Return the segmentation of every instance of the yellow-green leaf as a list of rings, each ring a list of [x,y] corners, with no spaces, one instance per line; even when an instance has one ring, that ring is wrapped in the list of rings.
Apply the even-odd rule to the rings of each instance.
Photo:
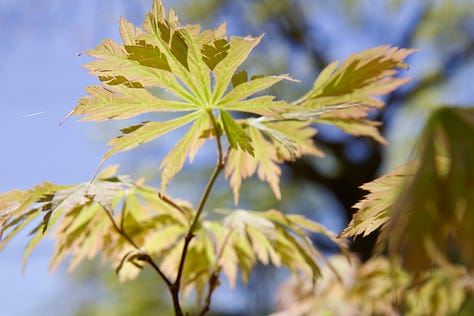
[[[173,120],[162,122],[147,122],[129,132],[110,141],[108,145],[113,147],[104,155],[102,160],[104,161],[117,152],[126,151],[144,143],[151,141],[181,126],[185,125],[194,120],[201,115],[201,112],[197,111],[192,113],[191,113]]]
[[[191,127],[176,145],[163,160],[160,167],[162,170],[161,178],[162,182],[161,186],[163,191],[166,188],[169,182],[182,168],[188,155],[191,163],[197,151],[204,143],[204,139],[200,137],[204,131],[209,128],[209,115],[203,111],[196,119],[194,123]]]
[[[228,140],[231,147],[236,150],[240,149],[247,152],[251,155],[254,155],[254,149],[251,143],[251,140],[244,129],[234,120],[230,114],[223,110],[220,111],[220,116],[224,130]]]
[[[262,36],[256,38],[250,37],[244,37],[246,38],[232,36],[230,39],[229,44],[230,47],[227,56],[218,63],[213,70],[216,78],[212,101],[213,103],[217,103],[222,97],[226,91],[236,70],[248,56],[254,47],[260,43]]]
[[[353,206],[357,211],[348,225],[341,234],[341,237],[354,237],[358,235],[366,236],[378,228],[383,227],[389,219],[390,211],[396,198],[400,192],[400,188],[408,179],[412,178],[416,168],[416,163],[414,162],[401,166],[395,169],[391,172],[383,176],[361,186],[362,189],[370,192],[364,198]]]

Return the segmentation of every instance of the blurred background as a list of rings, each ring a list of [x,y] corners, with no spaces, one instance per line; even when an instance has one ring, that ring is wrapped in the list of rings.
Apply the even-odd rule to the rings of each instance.
[[[410,69],[401,73],[414,78],[411,83],[386,97],[387,107],[372,117],[383,122],[382,130],[389,143],[386,147],[369,139],[349,137],[336,129],[320,126],[316,141],[326,152],[326,157],[305,159],[284,167],[282,183],[283,201],[276,201],[268,188],[253,181],[244,184],[241,206],[257,209],[277,208],[283,211],[305,214],[339,233],[350,218],[353,204],[365,194],[358,187],[407,160],[425,119],[433,109],[445,104],[460,106],[474,105],[474,0],[363,0],[359,1],[289,0],[203,0],[199,1],[163,0],[165,7],[176,9],[182,23],[197,23],[213,29],[226,20],[228,35],[267,34],[246,65],[251,73],[279,74],[288,72],[302,84],[287,83],[276,86],[271,93],[289,100],[296,99],[310,87],[321,69],[331,61],[343,59],[352,53],[374,46],[387,44],[421,50],[409,57]],[[0,192],[16,189],[27,189],[43,181],[65,184],[89,181],[106,149],[105,144],[130,122],[80,123],[70,119],[60,126],[61,120],[84,94],[84,87],[98,82],[81,67],[91,59],[79,53],[96,46],[104,37],[119,41],[118,28],[120,15],[139,26],[152,0],[41,0],[0,0],[0,145]],[[51,275],[47,269],[53,243],[43,243],[30,258],[24,274],[21,268],[22,256],[27,240],[19,236],[0,255],[0,316],[47,315],[157,315],[167,315],[168,297],[153,274],[144,273],[137,281],[121,287],[110,269],[92,263],[71,274],[63,268]],[[247,288],[228,289],[224,284],[217,292],[212,304],[217,315],[263,315],[271,312],[274,304],[274,290],[285,277],[285,273],[258,267]],[[137,176],[146,175],[153,184],[160,174],[155,160],[166,152],[169,144],[155,142],[135,152],[119,154],[108,163],[121,163],[123,172]],[[200,193],[201,187],[196,174],[205,180],[215,160],[211,158],[198,160],[192,167],[192,174],[179,176],[171,189],[172,195],[181,196],[184,190],[191,200],[194,192]],[[351,248],[363,259],[370,256],[375,236],[355,241]],[[228,187],[223,181],[214,194],[214,204],[232,204]],[[332,246],[315,240],[329,254]]]

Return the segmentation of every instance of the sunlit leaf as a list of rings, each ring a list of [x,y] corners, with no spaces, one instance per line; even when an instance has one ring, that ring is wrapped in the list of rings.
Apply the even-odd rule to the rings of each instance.
[[[255,172],[257,167],[258,161],[253,157],[245,151],[237,150],[231,150],[228,158],[225,170],[225,174],[226,178],[229,178],[229,182],[233,192],[234,198],[234,203],[237,205],[239,198],[239,194],[242,183],[242,181],[251,177]]]
[[[404,59],[415,50],[409,49],[400,49],[396,47],[382,46],[368,49],[356,54],[352,54],[340,65],[336,62],[331,64],[321,72],[321,77],[316,80],[312,90],[297,102],[305,107],[312,108],[326,105],[352,103],[375,107],[382,106],[383,102],[373,97],[389,93],[404,83],[409,79],[403,78],[394,78],[398,71],[397,68],[407,68],[407,65],[403,63]]]
[[[166,188],[168,183],[182,168],[188,155],[191,163],[197,151],[204,144],[204,140],[201,136],[203,132],[209,128],[209,115],[205,112],[201,112],[192,126],[181,139],[162,161],[160,167],[162,171],[161,177],[162,181],[162,189]]]
[[[218,262],[231,285],[235,285],[239,269],[242,276],[242,280],[246,283],[254,267],[258,261],[264,264],[272,264],[276,266],[284,265],[292,272],[296,274],[302,273],[314,280],[319,274],[319,265],[318,261],[322,255],[314,246],[307,236],[307,233],[319,233],[328,237],[345,251],[346,245],[343,240],[337,239],[335,235],[320,225],[301,216],[286,216],[282,213],[275,210],[260,212],[241,210],[219,210],[219,213],[226,214],[222,220],[218,222],[206,223],[210,233],[215,236],[217,252],[220,254]]]
[[[312,119],[316,122],[331,123],[341,128],[347,133],[357,136],[369,136],[382,143],[387,143],[376,129],[377,123],[366,120],[369,110],[383,107],[386,103],[377,97],[390,93],[402,85],[406,84],[411,79],[396,77],[399,68],[407,68],[404,59],[416,50],[385,46],[370,48],[359,53],[350,55],[343,63],[334,62],[327,66],[316,79],[312,89],[295,103],[301,107],[300,111],[287,114],[287,118]]]
[[[232,117],[232,116],[225,111],[221,110],[220,112],[220,116],[224,130],[230,145],[233,149],[237,150],[239,149],[249,153],[250,155],[254,155],[254,149],[251,143],[251,139],[246,133],[246,132]]]
[[[148,122],[144,123],[139,127],[132,130],[133,131],[126,130],[125,134],[114,139],[109,142],[109,145],[113,147],[104,155],[103,160],[105,160],[117,152],[126,151],[144,143],[151,141],[177,128],[187,124],[194,120],[202,114],[199,112],[194,112],[192,113],[173,120],[162,122]]]
[[[82,120],[93,121],[102,121],[110,119],[125,119],[149,112],[174,111],[188,111],[193,109],[193,106],[187,103],[171,101],[160,99],[153,96],[146,89],[130,89],[121,85],[105,88],[98,86],[91,86],[86,89],[90,96],[80,99],[75,109],[73,110],[72,115],[85,116]]]
[[[236,101],[243,100],[252,95],[258,92],[268,88],[283,80],[292,81],[297,81],[286,75],[281,75],[279,76],[275,76],[261,77],[248,81],[240,83],[236,86],[227,94],[219,101],[219,105],[225,108],[225,103],[231,103]]]
[[[395,267],[391,266],[388,260],[384,258],[375,258],[361,264],[354,255],[349,262],[344,256],[336,255],[329,259],[329,264],[322,265],[321,272],[321,277],[315,285],[310,279],[295,276],[284,282],[277,291],[277,311],[271,316],[298,315],[381,315],[396,315],[400,312],[397,308],[398,301],[406,288],[410,279],[407,274]]]
[[[384,226],[389,219],[391,209],[397,197],[400,193],[400,188],[405,182],[410,180],[413,176],[417,166],[415,161],[397,168],[391,172],[371,182],[362,185],[360,188],[369,192],[363,199],[352,207],[358,210],[353,216],[351,221],[341,234],[342,237],[350,237],[360,235],[366,236],[375,230]]]
[[[263,136],[260,131],[254,128],[250,128],[250,136],[254,145],[255,149],[254,158],[254,162],[257,166],[256,171],[259,179],[268,183],[276,197],[279,199],[281,198],[281,194],[279,186],[281,171],[280,167],[278,165],[279,160],[273,147]]]
[[[226,91],[236,70],[248,56],[255,46],[258,45],[262,38],[262,36],[256,38],[248,37],[243,38],[241,37],[232,36],[229,41],[229,47],[227,56],[220,61],[213,70],[216,77],[215,85],[212,99],[213,103],[217,103],[222,97]]]
[[[400,315],[464,315],[463,308],[472,293],[473,276],[464,267],[454,266],[435,268],[414,278],[399,266],[382,255],[361,263],[354,255],[349,263],[344,257],[337,255],[330,258],[332,269],[327,265],[321,267],[322,276],[316,284],[305,278],[293,277],[283,283],[278,290],[276,301],[277,311],[271,316],[300,315]]]

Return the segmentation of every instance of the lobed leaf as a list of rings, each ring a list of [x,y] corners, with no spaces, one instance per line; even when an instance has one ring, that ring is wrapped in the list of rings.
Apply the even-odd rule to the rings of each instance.
[[[189,123],[203,114],[199,111],[194,112],[173,120],[162,122],[146,122],[138,126],[135,126],[131,129],[123,129],[124,134],[110,141],[108,145],[113,147],[103,156],[102,161],[104,161],[117,152],[126,151],[144,143],[151,141],[171,131]]]
[[[398,73],[397,68],[407,68],[407,65],[403,63],[403,59],[416,50],[410,49],[400,49],[396,47],[382,46],[368,49],[356,54],[352,54],[340,65],[336,62],[332,63],[323,70],[310,91],[297,102],[305,107],[314,108],[320,106],[350,103],[359,104],[374,107],[378,107],[383,105],[382,101],[373,98],[373,97],[389,93],[402,84],[406,83],[407,79],[393,77]]]
[[[277,309],[271,316],[300,315],[313,315],[315,310],[318,314],[339,315],[458,315],[466,311],[465,305],[472,292],[473,276],[462,266],[433,267],[433,269],[415,277],[384,256],[379,256],[362,263],[355,257],[351,258],[350,264],[344,257],[336,255],[328,259],[335,270],[330,269],[328,265],[322,266],[322,278],[314,285],[310,279],[293,277],[283,283],[277,291],[276,303]]]
[[[163,191],[166,188],[169,182],[182,168],[188,155],[191,163],[197,151],[204,144],[204,140],[201,136],[205,130],[208,130],[210,125],[208,112],[200,112],[200,115],[196,119],[192,126],[163,160],[160,167],[162,170],[161,178],[162,182],[161,187]]]
[[[234,74],[252,50],[260,41],[262,37],[231,37],[228,41],[224,23],[215,30],[201,30],[199,25],[181,25],[176,15],[171,9],[167,16],[161,1],[155,0],[152,9],[147,15],[141,29],[136,27],[122,18],[120,22],[121,45],[109,39],[105,40],[94,49],[86,53],[96,59],[85,66],[103,82],[104,86],[92,86],[87,88],[88,96],[80,99],[78,104],[69,115],[83,116],[83,120],[103,121],[110,119],[124,119],[150,112],[173,111],[196,111],[167,122],[148,122],[123,129],[124,134],[108,142],[113,148],[103,156],[102,163],[115,153],[128,150],[193,121],[201,116],[200,110],[204,109],[208,113],[213,113],[213,109],[220,109],[222,124],[231,146],[252,153],[253,147],[247,134],[227,111],[238,111],[278,118],[291,107],[287,102],[273,100],[273,96],[263,96],[247,99],[252,95],[283,80],[293,80],[287,75],[265,77],[261,76],[253,76],[248,82],[246,72],[242,72],[241,81],[236,85]],[[162,183],[164,187],[181,169],[188,154],[191,160],[202,143],[202,139],[188,132],[162,163]],[[147,88],[159,87],[174,95],[173,100],[162,99],[152,95]],[[201,131],[198,122],[192,127],[199,136],[209,137],[215,136],[218,131]],[[227,91],[232,80],[234,77],[234,88]],[[211,88],[211,79],[215,80]]]
[[[400,187],[407,181],[412,178],[417,167],[417,162],[412,162],[408,164],[398,167],[391,172],[383,176],[361,186],[360,188],[370,192],[364,198],[353,206],[357,211],[346,228],[341,232],[341,237],[353,237],[360,235],[366,236],[375,230],[383,227],[389,221],[390,211],[395,201],[400,193]]]
[[[235,205],[238,201],[240,188],[243,180],[247,179],[257,173],[259,179],[268,183],[277,198],[281,197],[279,185],[279,179],[281,170],[278,164],[287,161],[293,161],[303,155],[309,155],[322,156],[323,154],[315,145],[312,139],[316,133],[315,129],[311,128],[311,122],[307,121],[287,120],[276,120],[266,117],[256,119],[252,118],[245,120],[248,134],[255,149],[253,157],[242,151],[231,150],[229,156],[226,166],[225,173],[226,178],[230,179],[230,184],[233,191]]]
[[[47,182],[43,182],[32,189],[24,191],[16,190],[0,194],[0,237],[0,249],[1,251],[15,235],[43,213],[47,212],[51,207],[51,201],[55,192],[66,187],[51,184]],[[49,217],[44,217],[44,221],[39,225],[48,225]],[[38,226],[37,230],[41,231]]]
[[[337,62],[332,63],[323,70],[315,81],[312,90],[294,103],[302,108],[288,114],[287,118],[304,119],[311,119],[315,122],[330,123],[339,127],[347,133],[357,136],[368,136],[382,143],[387,143],[375,127],[377,123],[365,120],[370,110],[381,108],[386,104],[377,97],[387,94],[408,82],[411,78],[397,78],[398,68],[407,68],[404,59],[416,50],[410,49],[400,49],[396,47],[380,46],[351,55],[341,64]]]
[[[226,91],[231,81],[234,74],[239,66],[243,63],[255,46],[259,44],[262,38],[262,36],[256,38],[248,37],[243,38],[241,37],[232,36],[229,41],[229,47],[227,56],[218,63],[213,70],[215,77],[215,85],[212,98],[212,103],[217,104]]]
[[[50,268],[53,272],[65,258],[70,257],[69,271],[73,270],[85,259],[92,259],[101,253],[103,257],[111,262],[122,280],[136,277],[142,268],[140,260],[144,253],[130,244],[131,239],[136,245],[142,245],[154,256],[162,256],[186,231],[193,215],[186,202],[162,198],[157,190],[128,181],[126,177],[119,177],[115,175],[117,167],[109,167],[102,172],[94,182],[71,186],[61,186],[45,183],[26,191],[12,191],[0,195],[0,230],[5,236],[0,242],[0,247],[4,247],[14,235],[32,223],[35,223],[27,246],[24,253],[24,266],[32,251],[51,231],[55,241],[54,252],[51,258]],[[123,234],[127,235],[129,239],[124,238]]]
[[[254,154],[254,149],[251,143],[251,139],[246,133],[244,129],[234,120],[230,114],[223,110],[220,111],[220,116],[223,127],[231,148],[236,150],[240,149],[248,153],[253,156]]]
[[[317,260],[322,259],[314,254],[322,255],[314,247],[305,231],[319,233],[329,236],[342,250],[346,248],[344,241],[336,239],[335,235],[319,225],[301,216],[287,217],[280,212],[273,210],[266,212],[260,212],[240,210],[219,210],[226,216],[219,222],[205,222],[206,227],[212,228],[207,232],[215,238],[219,256],[218,263],[229,280],[231,287],[235,285],[239,268],[242,275],[242,280],[246,283],[254,266],[260,261],[264,264],[272,264],[276,266],[284,265],[296,274],[301,273],[315,279],[319,274],[319,265]],[[297,231],[296,237],[292,234]]]

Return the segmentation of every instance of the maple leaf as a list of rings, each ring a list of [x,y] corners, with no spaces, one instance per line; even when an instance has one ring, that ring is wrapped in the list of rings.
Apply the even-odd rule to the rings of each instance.
[[[31,223],[36,223],[30,234],[30,239],[24,253],[23,267],[31,253],[46,236],[51,233],[55,240],[54,252],[51,258],[50,268],[53,272],[66,257],[70,256],[69,271],[73,270],[85,259],[91,259],[101,253],[105,259],[110,260],[121,280],[134,279],[141,270],[140,258],[145,254],[130,243],[141,244],[148,254],[159,258],[165,254],[182,239],[188,228],[193,213],[187,202],[162,198],[157,190],[137,182],[130,182],[127,177],[116,177],[117,166],[105,168],[94,182],[71,186],[60,186],[49,183],[43,183],[30,190],[24,191],[15,190],[0,195],[0,231],[3,235],[0,241],[0,251],[22,228]]]
[[[256,118],[245,119],[244,123],[245,129],[253,148],[253,155],[243,151],[231,150],[230,152],[225,171],[225,176],[229,179],[234,195],[234,203],[238,203],[240,188],[243,180],[250,178],[256,173],[259,179],[268,183],[276,197],[280,200],[281,196],[279,184],[281,169],[278,164],[288,161],[293,161],[304,155],[323,156],[323,152],[316,147],[312,139],[317,130],[311,127],[311,122],[307,121],[289,120],[275,120],[269,117]]]
[[[414,50],[393,48],[381,46],[349,56],[340,66],[338,62],[328,65],[319,75],[310,91],[301,98],[290,105],[284,105],[276,115],[262,112],[258,114],[262,117],[246,119],[242,124],[251,140],[250,144],[256,153],[253,158],[244,153],[231,151],[225,175],[229,178],[233,191],[236,205],[242,181],[252,176],[257,172],[259,179],[269,183],[276,197],[280,199],[279,179],[281,170],[278,164],[288,161],[293,161],[303,155],[323,156],[323,152],[316,147],[312,139],[317,131],[311,125],[315,123],[323,123],[335,125],[350,134],[357,136],[369,136],[382,143],[387,143],[377,130],[378,122],[367,120],[368,110],[383,107],[384,102],[374,97],[386,94],[409,81],[409,78],[395,78],[398,68],[407,68],[403,61]],[[235,80],[236,90],[242,86],[242,81],[246,82],[247,73],[237,73]]]
[[[321,266],[322,278],[314,285],[310,279],[293,276],[277,289],[276,312],[270,316],[305,315],[313,315],[315,311],[331,315],[396,315],[402,313],[412,315],[456,315],[462,311],[467,297],[472,291],[471,287],[473,280],[472,274],[463,266],[454,266],[434,267],[415,278],[400,266],[384,256],[376,256],[362,263],[354,256],[348,261],[342,255],[334,255],[329,260],[334,269],[327,265]]]
[[[401,256],[408,269],[418,271],[431,268],[433,264],[444,265],[451,261],[457,262],[461,260],[466,266],[472,268],[474,264],[474,252],[472,246],[474,242],[473,226],[474,220],[474,167],[472,163],[474,152],[474,145],[471,139],[465,136],[474,133],[474,107],[460,108],[443,107],[432,113],[419,140],[417,148],[417,156],[419,164],[411,179],[402,186],[401,192],[393,203],[389,222],[380,237],[383,244],[388,246],[391,256]]]
[[[290,105],[283,101],[275,101],[273,96],[251,96],[283,80],[294,80],[286,75],[265,77],[256,75],[248,80],[246,71],[241,71],[237,85],[235,73],[256,45],[261,41],[262,37],[226,37],[225,23],[214,30],[201,31],[199,25],[181,25],[174,11],[170,10],[167,18],[161,1],[154,0],[152,9],[147,15],[141,28],[136,27],[122,18],[120,22],[120,32],[123,44],[119,44],[109,39],[105,40],[94,49],[85,53],[96,59],[84,66],[102,81],[103,86],[91,86],[86,89],[89,95],[81,99],[70,115],[82,116],[82,120],[93,121],[101,121],[111,119],[125,119],[149,112],[186,112],[182,115],[170,121],[158,122],[145,122],[140,125],[122,129],[123,134],[108,143],[112,148],[103,157],[101,164],[112,155],[118,152],[129,150],[143,143],[151,141],[184,125],[195,122],[190,131],[179,141],[162,163],[162,189],[165,189],[170,180],[182,169],[187,157],[191,160],[204,141],[201,137],[208,130],[217,127],[209,123],[219,120],[214,116],[219,112],[219,119],[231,147],[253,153],[253,147],[243,129],[227,111],[237,111],[280,118],[280,113],[286,111]],[[150,88],[159,87],[173,95],[170,99],[159,98],[150,93]]]
[[[284,265],[294,274],[302,273],[313,280],[320,275],[320,270],[318,260],[324,257],[314,246],[307,236],[307,232],[323,234],[331,239],[341,250],[346,251],[347,246],[344,240],[337,239],[335,235],[327,230],[321,225],[299,215],[288,216],[276,210],[261,212],[242,210],[221,210],[217,212],[225,216],[220,221],[204,222],[204,227],[216,242],[215,251],[218,255],[216,263],[222,270],[229,280],[231,286],[235,286],[239,269],[241,273],[243,282],[247,283],[250,274],[255,265],[260,262],[266,265],[270,263],[278,267]]]
[[[342,237],[354,237],[358,235],[366,236],[375,230],[383,226],[389,221],[391,209],[400,192],[400,188],[404,183],[412,178],[418,165],[416,161],[410,163],[399,167],[391,172],[361,186],[360,188],[369,192],[364,198],[352,207],[358,210],[353,216],[350,222],[340,235]]]
[[[350,55],[341,65],[337,61],[330,64],[323,70],[315,81],[312,89],[295,103],[303,108],[299,112],[291,113],[286,117],[311,119],[315,122],[334,124],[350,134],[357,136],[369,136],[382,143],[387,143],[375,127],[377,123],[366,120],[368,113],[371,109],[381,109],[386,103],[377,97],[387,94],[410,81],[412,79],[396,77],[399,68],[409,68],[404,62],[405,58],[416,50],[385,46],[380,46]]]
[[[56,224],[66,233],[57,235],[57,246],[52,261],[52,270],[68,251],[73,253],[79,242],[76,238],[80,235],[67,230],[82,227],[84,218],[90,219],[91,209],[98,205],[105,207],[112,204],[112,199],[122,190],[122,183],[117,177],[104,178],[112,173],[114,168],[110,167],[101,174],[95,182],[72,186],[60,186],[45,182],[30,190],[24,191],[12,191],[0,195],[0,201],[9,201],[4,205],[0,205],[0,231],[7,236],[0,241],[0,250],[4,247],[13,236],[28,224],[40,217],[40,220],[30,233],[31,237],[24,253],[23,265],[24,267],[30,254],[39,243],[52,229]],[[71,266],[77,262],[73,260]],[[87,234],[81,235],[84,239]],[[96,239],[91,236],[92,240]]]

